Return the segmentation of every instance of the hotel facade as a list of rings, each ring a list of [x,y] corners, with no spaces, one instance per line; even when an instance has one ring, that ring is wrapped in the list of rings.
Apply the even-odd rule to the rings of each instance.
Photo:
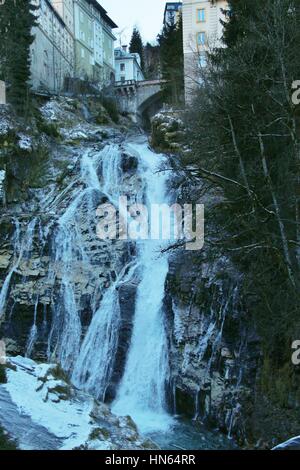
[[[33,31],[35,38],[31,48],[31,85],[34,90],[43,92],[58,93],[64,89],[66,78],[78,78],[93,81],[101,88],[113,82],[115,77],[114,56],[114,43],[116,39],[112,30],[117,27],[97,0],[31,0],[38,8],[36,13],[37,19],[37,25]]]
[[[192,95],[199,82],[199,69],[206,66],[206,56],[207,52],[210,47],[218,47],[222,46],[221,39],[223,31],[223,27],[221,20],[225,21],[226,17],[223,11],[227,9],[228,5],[226,0],[183,0],[182,10],[183,22],[183,36],[184,58],[185,90],[186,101],[190,101]]]

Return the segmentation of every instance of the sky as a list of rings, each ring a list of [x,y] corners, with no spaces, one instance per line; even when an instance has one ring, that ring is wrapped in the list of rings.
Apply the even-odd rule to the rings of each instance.
[[[109,15],[119,27],[119,30],[114,30],[115,34],[119,41],[120,33],[122,45],[129,44],[133,27],[137,25],[140,31],[144,42],[154,42],[158,33],[161,31],[163,23],[163,17],[166,1],[167,0],[97,0],[107,11]]]

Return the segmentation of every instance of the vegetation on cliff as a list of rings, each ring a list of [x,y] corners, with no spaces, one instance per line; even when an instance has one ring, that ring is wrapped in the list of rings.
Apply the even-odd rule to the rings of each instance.
[[[183,55],[183,41],[182,37],[183,33],[182,28],[182,18],[180,17],[177,23],[170,24],[166,23],[162,31],[158,36],[158,41],[160,53],[160,62],[162,79],[166,81],[163,85],[163,97],[165,101],[173,105],[179,105],[183,101],[184,78]]]
[[[264,362],[261,386],[271,399],[285,407],[292,406],[299,400],[299,377],[291,359],[291,342],[300,337],[299,306],[299,249],[300,237],[299,214],[299,113],[292,101],[292,84],[300,75],[300,64],[296,59],[300,46],[299,22],[300,10],[299,1],[283,0],[242,0],[230,0],[224,36],[225,48],[209,51],[207,62],[207,69],[201,71],[202,83],[186,116],[190,153],[185,153],[181,162],[188,178],[194,183],[204,179],[217,188],[221,188],[223,197],[212,214],[218,226],[214,244],[219,250],[229,253],[244,276],[243,294],[250,316],[253,316],[262,339]]]

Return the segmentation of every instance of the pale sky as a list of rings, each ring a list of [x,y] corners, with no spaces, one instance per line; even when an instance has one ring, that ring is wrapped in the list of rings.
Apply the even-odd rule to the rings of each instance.
[[[137,25],[140,31],[144,42],[154,42],[158,33],[161,31],[163,24],[163,17],[166,1],[167,0],[98,0],[99,3],[107,10],[108,14],[119,27],[119,30],[113,30],[119,42],[119,32],[122,32],[122,44],[128,44],[130,40],[133,27]]]

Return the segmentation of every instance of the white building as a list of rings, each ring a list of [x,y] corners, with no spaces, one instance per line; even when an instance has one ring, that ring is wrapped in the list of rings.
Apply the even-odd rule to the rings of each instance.
[[[31,47],[31,83],[34,90],[53,92],[59,92],[63,89],[65,77],[73,76],[74,66],[74,40],[72,30],[72,19],[71,10],[67,8],[68,14],[62,13],[69,23],[69,27],[63,18],[49,0],[30,0],[39,8],[36,12],[38,25],[34,28],[33,32],[35,39]],[[69,0],[69,7],[70,7],[73,0]]]
[[[115,60],[116,78],[116,82],[119,83],[119,82],[124,83],[130,81],[134,81],[136,82],[145,80],[143,72],[141,68],[141,59],[138,53],[131,53],[127,51],[127,46],[124,46],[115,50]]]
[[[118,27],[108,15],[106,11],[97,0],[29,0],[39,8],[36,12],[38,25],[34,29],[35,40],[31,48],[31,83],[34,90],[56,93],[62,91],[66,77],[74,77],[91,80],[103,87],[115,81],[114,45],[115,37],[112,30]]]
[[[189,101],[197,83],[198,79],[197,73],[200,67],[205,67],[207,51],[209,47],[218,47],[222,46],[221,39],[223,32],[223,28],[221,21],[227,19],[222,11],[227,9],[228,5],[226,0],[216,0],[213,2],[210,0],[183,0],[182,14],[183,22],[183,35],[184,57],[185,79],[185,90],[186,100]]]

